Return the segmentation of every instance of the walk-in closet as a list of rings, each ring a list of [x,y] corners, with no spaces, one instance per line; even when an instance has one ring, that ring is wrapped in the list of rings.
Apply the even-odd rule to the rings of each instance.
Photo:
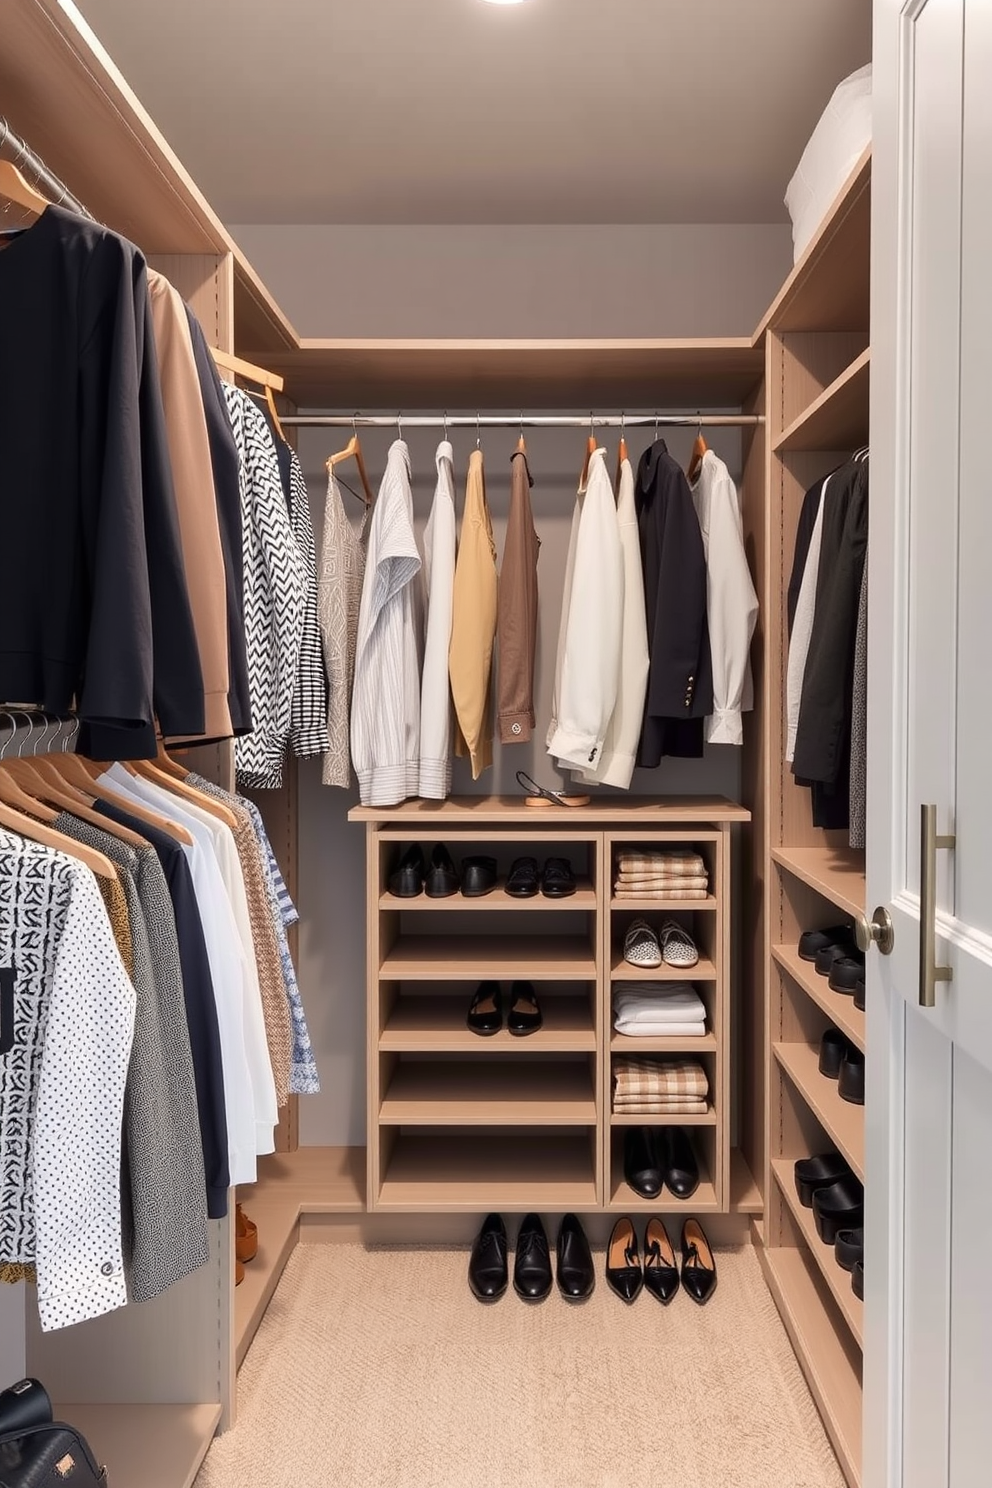
[[[113,1488],[227,1488],[235,1483],[526,1488],[975,1488],[986,1481],[988,1199],[980,1176],[992,1126],[992,826],[981,742],[988,732],[986,373],[992,326],[992,18],[979,0],[636,4],[636,0],[399,0],[134,6],[119,0],[4,0],[0,10],[0,558],[8,607],[0,626],[0,1484],[106,1481]]]

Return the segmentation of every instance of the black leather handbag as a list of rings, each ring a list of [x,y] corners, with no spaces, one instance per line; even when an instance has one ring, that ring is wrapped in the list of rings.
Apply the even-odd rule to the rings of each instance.
[[[26,1379],[0,1393],[0,1488],[99,1488],[108,1484],[106,1470],[98,1466],[86,1440],[71,1425],[53,1420],[51,1402],[43,1386],[36,1380]]]

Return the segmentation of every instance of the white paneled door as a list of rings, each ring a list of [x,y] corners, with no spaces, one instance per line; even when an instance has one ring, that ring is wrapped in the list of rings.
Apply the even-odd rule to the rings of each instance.
[[[992,1480],[992,267],[992,3],[988,0],[875,0],[870,585],[868,904],[888,910],[895,934],[891,955],[869,954],[866,1253],[865,1488],[986,1488]]]

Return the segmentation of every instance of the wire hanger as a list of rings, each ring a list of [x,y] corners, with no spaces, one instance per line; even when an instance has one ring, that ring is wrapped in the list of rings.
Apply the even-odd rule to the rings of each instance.
[[[690,483],[694,481],[698,475],[704,455],[708,452],[708,445],[702,433],[702,413],[697,409],[697,431],[687,472],[687,478]]]
[[[328,458],[326,468],[330,472],[351,458],[355,459],[364,494],[363,498],[367,509],[373,504],[374,496],[367,472],[357,427],[357,414],[352,419],[353,435],[344,449]]]

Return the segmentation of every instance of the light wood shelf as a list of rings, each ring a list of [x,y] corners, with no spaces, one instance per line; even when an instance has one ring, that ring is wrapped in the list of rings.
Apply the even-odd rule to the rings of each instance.
[[[714,1184],[701,1172],[700,1183],[692,1196],[686,1200],[675,1198],[666,1187],[657,1198],[649,1200],[636,1193],[624,1180],[621,1162],[619,1174],[613,1181],[608,1209],[612,1212],[678,1214],[687,1218],[694,1215],[718,1213],[722,1211],[717,1199]]]
[[[776,1059],[830,1138],[844,1157],[859,1180],[864,1183],[865,1161],[864,1108],[841,1100],[836,1082],[821,1074],[818,1067],[818,1051],[805,1044],[793,1043],[774,1043],[773,1048]]]
[[[73,1424],[87,1440],[98,1464],[106,1467],[110,1485],[139,1485],[143,1488],[192,1488],[222,1416],[220,1404],[80,1404],[58,1401],[55,1405],[55,1417]]]
[[[490,828],[503,826],[544,827],[551,825],[557,830],[549,836],[551,841],[562,842],[571,830],[598,824],[611,826],[619,840],[627,841],[626,832],[652,826],[686,829],[670,840],[691,840],[694,827],[748,822],[752,818],[749,809],[719,795],[669,797],[625,798],[619,807],[615,797],[593,797],[588,806],[569,808],[550,806],[527,808],[522,795],[450,797],[444,802],[412,800],[391,808],[354,806],[348,813],[348,821],[379,824],[386,830],[381,834],[391,840],[412,841],[428,825],[468,824],[476,827],[478,842],[493,842]],[[516,840],[512,834],[507,834],[507,841]]]
[[[386,1169],[376,1206],[383,1210],[458,1212],[557,1210],[587,1211],[600,1207],[589,1133],[570,1135],[531,1133],[467,1136],[452,1132],[439,1135],[400,1135]]]
[[[852,996],[836,992],[829,987],[828,979],[817,974],[812,963],[804,961],[793,946],[774,946],[771,951],[774,959],[803,991],[830,1019],[833,1024],[864,1053],[865,1047],[865,1014],[855,1007]]]
[[[856,850],[826,846],[809,846],[796,848],[774,848],[771,854],[773,861],[811,887],[854,919],[865,913],[866,894],[864,853]]]
[[[706,1114],[632,1114],[626,1115],[615,1111],[611,1113],[610,1124],[614,1127],[645,1126],[658,1126],[711,1127],[717,1124],[717,1113],[711,1104]]]
[[[824,1244],[817,1233],[814,1212],[802,1205],[795,1190],[793,1163],[783,1159],[775,1159],[772,1163],[773,1172],[784,1199],[795,1222],[802,1233],[811,1254],[822,1274],[859,1348],[863,1348],[863,1329],[864,1303],[854,1295],[851,1285],[851,1275],[837,1264],[833,1246]]]
[[[457,1126],[498,1125],[560,1126],[569,1125],[596,1126],[597,1114],[593,1080],[587,1061],[568,1063],[525,1061],[520,1062],[467,1060],[463,1062],[423,1062],[399,1064],[380,1103],[379,1122],[386,1125]]]
[[[611,977],[614,982],[632,981],[712,982],[717,980],[717,968],[711,960],[701,956],[696,966],[685,968],[674,967],[663,964],[654,968],[637,967],[624,960],[622,949],[614,950],[611,965]]]
[[[639,1054],[693,1054],[711,1053],[717,1050],[717,1040],[711,1031],[700,1037],[678,1037],[674,1038],[658,1037],[632,1037],[613,1031],[610,1041],[610,1052],[632,1055]]]
[[[679,914],[714,911],[718,908],[718,902],[715,896],[707,895],[704,899],[690,900],[662,899],[646,897],[627,899],[620,899],[614,894],[610,904],[611,910],[616,913],[631,912],[642,914],[654,912],[681,913]]]
[[[851,449],[867,443],[869,427],[870,350],[865,350],[789,426],[774,442],[773,449],[777,452]]]
[[[494,911],[558,912],[570,910],[584,912],[594,911],[598,905],[598,897],[588,880],[580,880],[575,894],[564,899],[550,898],[540,894],[531,898],[519,899],[505,893],[505,879],[500,878],[496,888],[485,896],[467,897],[460,893],[441,899],[431,898],[424,894],[411,898],[404,898],[385,892],[380,897],[379,910],[403,912]]]
[[[505,1027],[494,1035],[481,1036],[472,1032],[464,1023],[470,1000],[453,996],[407,996],[400,998],[393,1007],[379,1041],[380,1051],[491,1053],[501,1051],[539,1055],[552,1052],[596,1052],[597,1038],[589,997],[579,996],[541,996],[540,1003],[544,1024],[538,1032],[521,1037],[513,1035]],[[504,1015],[508,1009],[508,999],[504,997]]]
[[[840,1331],[844,1324],[835,1324],[826,1308],[833,1305],[822,1281],[818,1287],[803,1247],[772,1247],[759,1250],[763,1270],[841,1466],[851,1488],[860,1488],[862,1452],[862,1389],[860,1363],[853,1341],[846,1346]]]
[[[402,936],[381,961],[380,978],[384,980],[471,980],[475,979],[592,980],[597,976],[596,958],[587,937],[557,935],[510,938],[495,936],[445,936]]]

